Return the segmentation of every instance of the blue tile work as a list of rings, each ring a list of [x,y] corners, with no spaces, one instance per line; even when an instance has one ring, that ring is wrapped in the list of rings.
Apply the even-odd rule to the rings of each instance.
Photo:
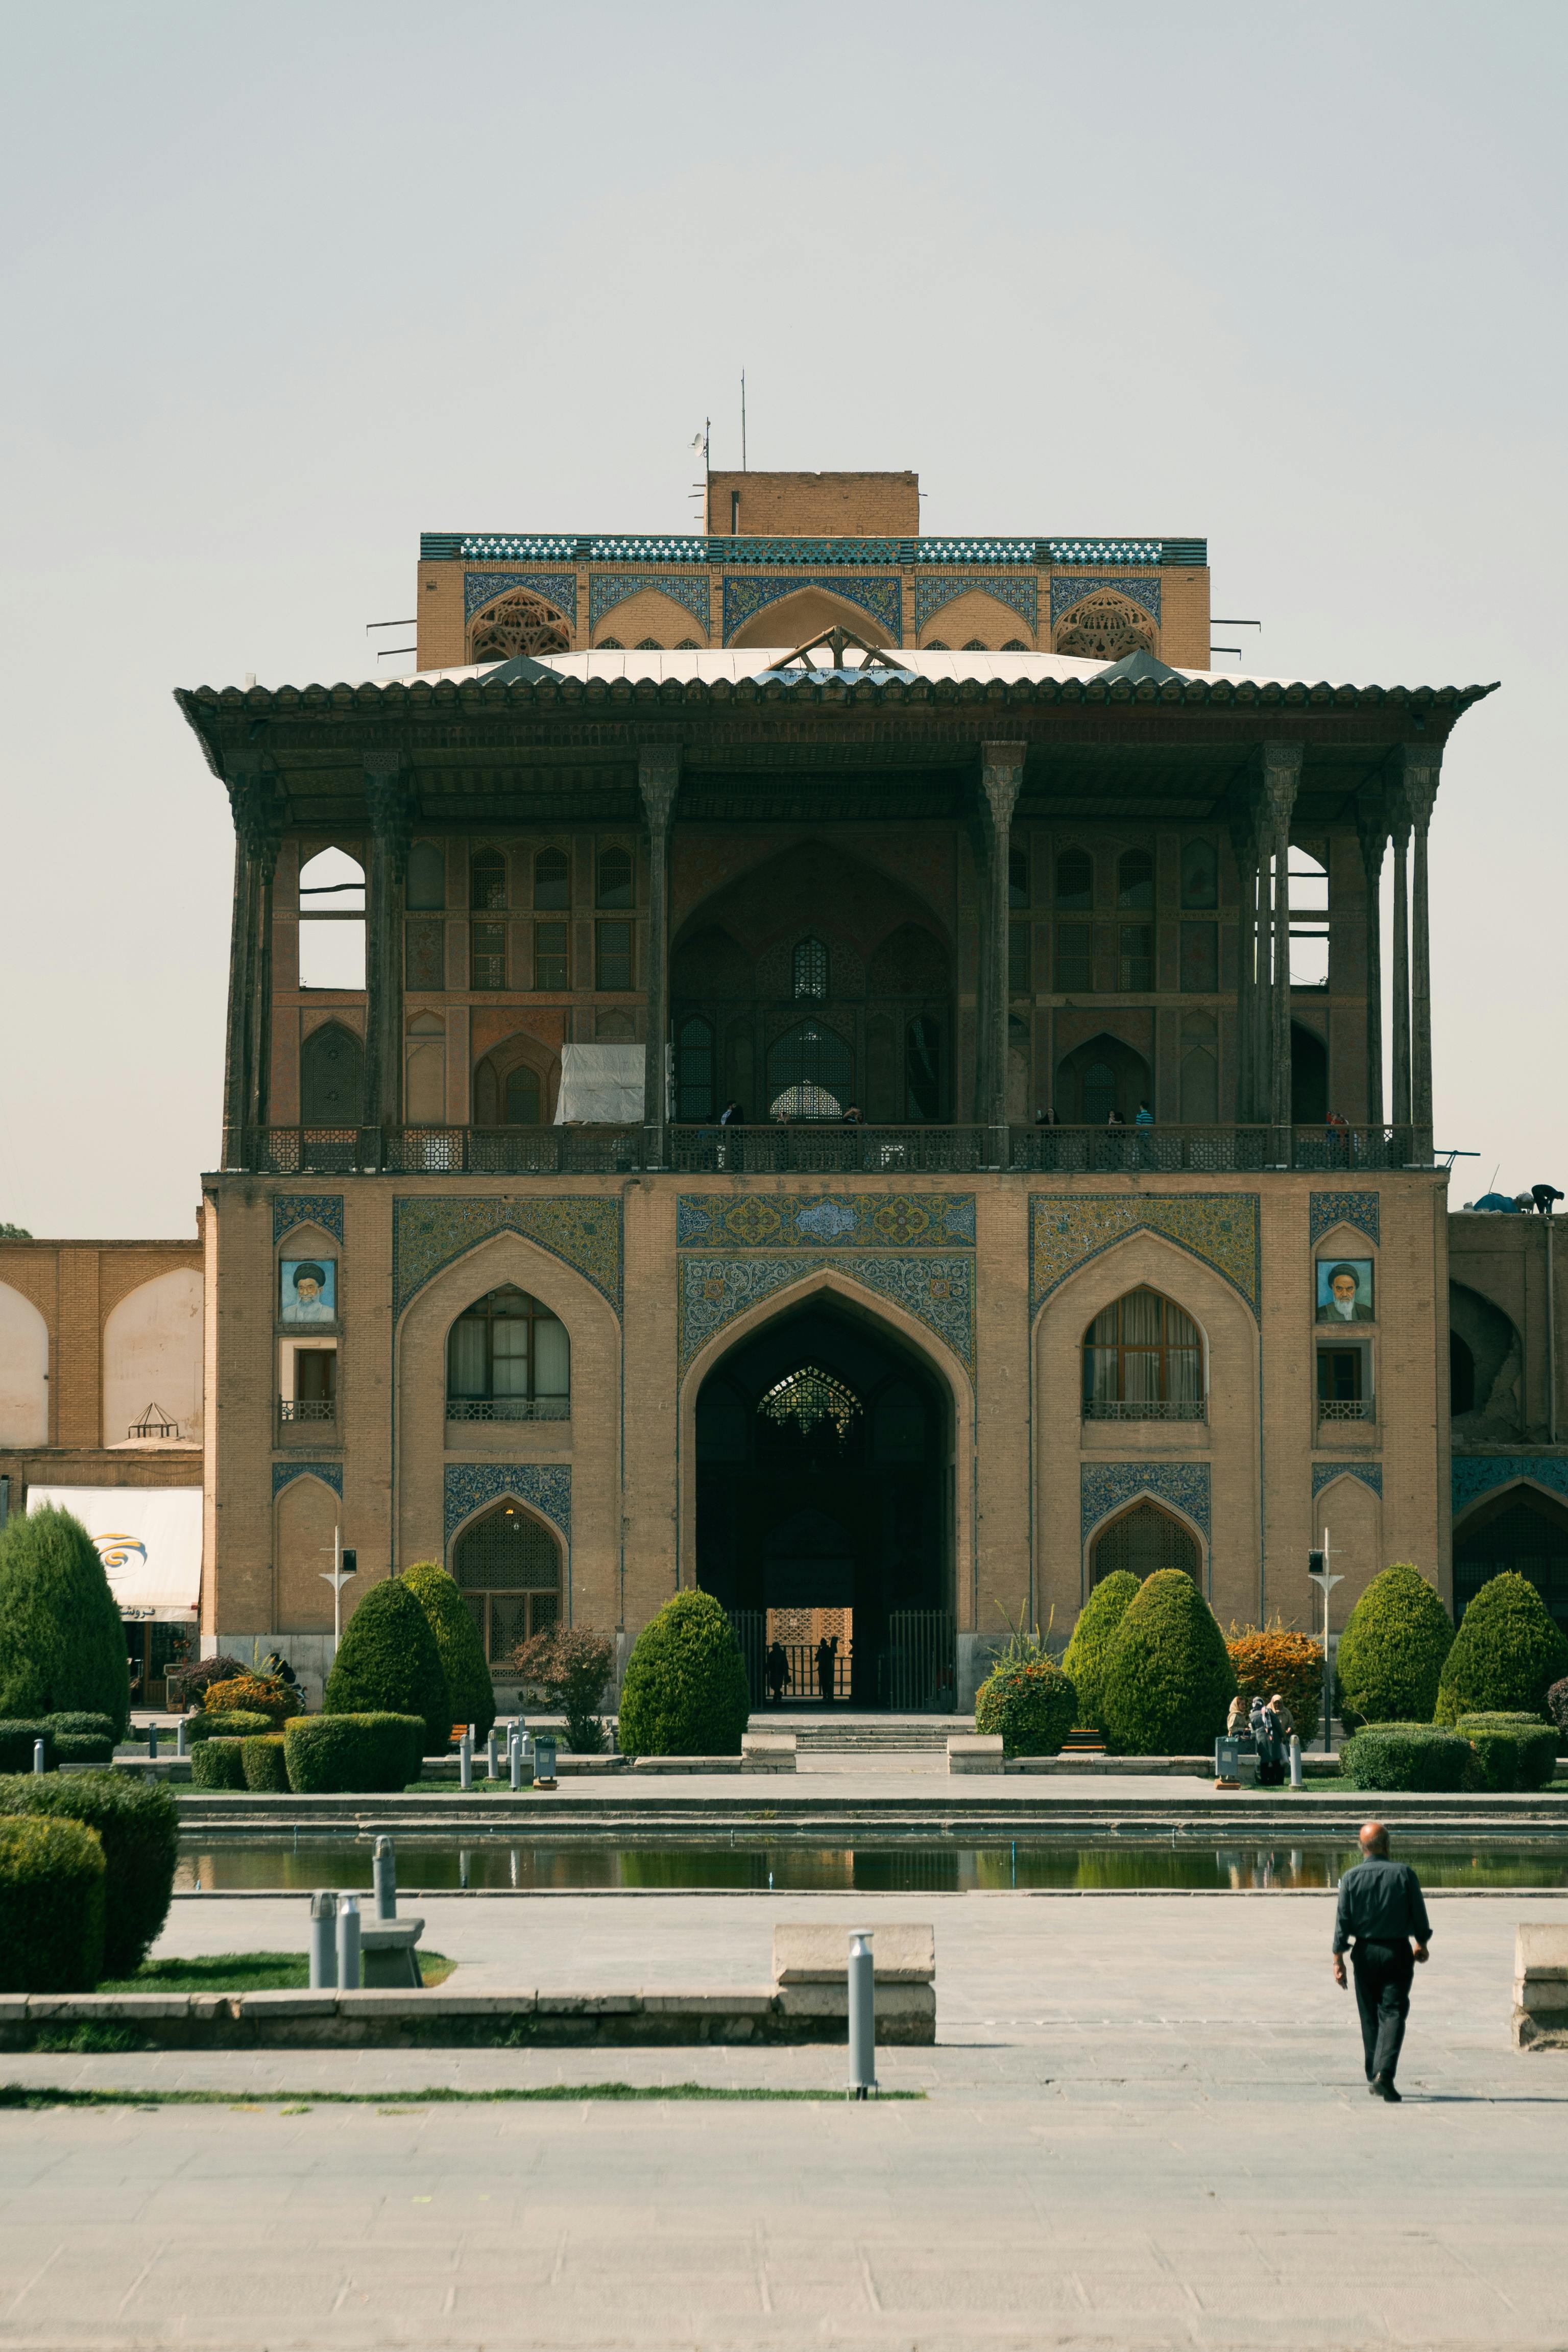
[[[1160,622],[1162,581],[1156,576],[1152,578],[1128,574],[1097,575],[1076,574],[1067,578],[1053,576],[1051,582],[1051,617],[1052,628],[1067,610],[1091,594],[1103,590],[1114,590],[1141,606],[1156,623]]]
[[[1257,1316],[1260,1306],[1260,1204],[1257,1194],[1228,1193],[1176,1195],[1130,1194],[1120,1198],[1030,1195],[1031,1315],[1071,1272],[1134,1233],[1145,1231],[1163,1235],[1211,1266],[1235,1286]]]
[[[1458,1456],[1452,1462],[1452,1507],[1455,1517],[1486,1494],[1520,1479],[1528,1479],[1560,1495],[1568,1500],[1568,1454],[1551,1454]]]
[[[1383,1473],[1381,1465],[1358,1461],[1330,1462],[1312,1465],[1312,1492],[1313,1500],[1334,1480],[1346,1475],[1359,1479],[1380,1497],[1383,1492]]]
[[[632,594],[650,588],[671,597],[693,614],[706,637],[710,614],[709,585],[706,577],[689,578],[646,573],[592,573],[590,580],[590,631],[594,630],[606,614]]]
[[[682,1376],[714,1335],[760,1301],[799,1282],[818,1268],[829,1266],[873,1294],[886,1298],[932,1330],[974,1375],[975,1360],[973,1260],[967,1256],[844,1255],[836,1257],[737,1254],[724,1258],[691,1255],[679,1260],[678,1358]]]
[[[299,1223],[312,1223],[331,1234],[341,1246],[343,1240],[343,1195],[313,1194],[309,1195],[276,1195],[273,1202],[274,1243]]]
[[[393,1204],[393,1301],[395,1316],[435,1272],[493,1234],[507,1230],[540,1245],[586,1276],[620,1314],[622,1298],[622,1223],[620,1200],[549,1196],[518,1199],[436,1197],[397,1198]]]
[[[1159,1461],[1081,1464],[1081,1537],[1085,1542],[1094,1528],[1110,1515],[1144,1496],[1171,1506],[1201,1529],[1207,1544],[1210,1536],[1210,1466],[1207,1462]]]
[[[541,595],[557,606],[575,628],[577,613],[577,583],[573,572],[470,572],[465,575],[465,620],[471,620],[480,609],[508,590],[523,587]]]
[[[558,1528],[570,1548],[571,1527],[571,1469],[570,1465],[529,1463],[518,1465],[486,1462],[475,1464],[447,1464],[444,1468],[444,1539],[449,1543],[455,1529],[477,1509],[508,1496],[538,1510]]]
[[[976,1204],[972,1194],[861,1192],[807,1196],[722,1193],[683,1195],[677,1198],[676,1246],[712,1249],[798,1249],[801,1247],[936,1248],[975,1244]]]
[[[902,584],[898,579],[838,574],[822,578],[799,574],[757,578],[727,576],[723,583],[723,637],[727,646],[737,630],[772,603],[804,587],[817,586],[870,613],[888,633],[894,644],[902,644]]]
[[[690,534],[651,535],[423,532],[420,553],[425,560],[524,562],[552,562],[736,563],[977,565],[1141,565],[1173,563],[1202,566],[1207,562],[1205,540],[1139,540],[996,536],[887,538],[740,537]]]
[[[301,1460],[292,1460],[272,1464],[272,1492],[275,1499],[285,1486],[301,1476],[313,1476],[324,1482],[340,1497],[342,1493],[342,1468],[340,1463]]]
[[[915,585],[915,628],[922,631],[935,614],[960,594],[975,590],[987,594],[1014,608],[1032,630],[1036,627],[1038,609],[1037,587],[1034,578],[1012,578],[979,575],[967,577],[917,577]]]
[[[1380,1245],[1380,1194],[1375,1192],[1312,1192],[1310,1196],[1310,1242],[1313,1247],[1325,1233],[1343,1223],[1363,1233],[1375,1245]]]

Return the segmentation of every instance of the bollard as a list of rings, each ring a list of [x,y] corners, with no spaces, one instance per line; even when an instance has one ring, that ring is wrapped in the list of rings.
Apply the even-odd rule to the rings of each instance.
[[[43,1775],[46,1770],[46,1743],[42,1738],[35,1739],[33,1752],[33,1771],[35,1775]]]
[[[312,1990],[335,1989],[337,1982],[337,1957],[335,1938],[336,1896],[330,1893],[319,1891],[311,1896],[309,1947],[309,1986]]]
[[[522,1785],[522,1758],[521,1738],[519,1733],[514,1728],[508,1741],[508,1767],[510,1785],[513,1791],[518,1791]]]
[[[188,1727],[186,1719],[182,1717],[177,1726],[176,1757],[183,1759],[188,1756]]]
[[[487,1735],[486,1770],[487,1778],[493,1781],[498,1778],[498,1747],[499,1734],[493,1726]]]
[[[471,1790],[473,1784],[473,1759],[472,1732],[471,1727],[465,1731],[459,1742],[460,1787],[465,1790]]]
[[[147,1737],[148,1742],[147,1753],[151,1759],[156,1759],[158,1756],[158,1730],[156,1725],[149,1725]]]
[[[1290,1743],[1290,1759],[1291,1785],[1292,1789],[1301,1789],[1303,1785],[1303,1775],[1301,1748],[1299,1736],[1292,1734]]]
[[[848,1969],[848,2011],[849,2069],[846,2095],[862,2101],[877,2090],[874,2051],[874,1966],[870,1930],[852,1930]]]
[[[361,1985],[361,1916],[357,1896],[350,1892],[340,1895],[338,1901],[336,1942],[337,1980],[339,1990],[359,1990]]]
[[[392,1837],[383,1834],[376,1837],[372,1868],[376,1916],[378,1919],[392,1920],[397,1917],[397,1906],[394,1846]]]

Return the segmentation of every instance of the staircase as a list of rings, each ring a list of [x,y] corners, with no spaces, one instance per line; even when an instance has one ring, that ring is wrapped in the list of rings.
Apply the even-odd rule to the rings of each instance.
[[[793,1731],[799,1753],[877,1756],[944,1751],[949,1736],[974,1732],[973,1717],[960,1715],[912,1717],[873,1717],[802,1719],[784,1714],[753,1716],[751,1729]]]

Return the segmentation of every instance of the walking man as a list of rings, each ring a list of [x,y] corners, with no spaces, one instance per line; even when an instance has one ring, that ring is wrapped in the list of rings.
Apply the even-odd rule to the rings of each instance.
[[[1408,2011],[1414,1965],[1428,1960],[1431,1929],[1416,1871],[1389,1858],[1387,1829],[1378,1822],[1368,1822],[1358,1833],[1363,1861],[1345,1874],[1340,1884],[1333,1953],[1333,1978],[1340,1989],[1346,1987],[1345,1949],[1351,1948],[1369,2094],[1390,2103],[1399,2103],[1395,2076]]]

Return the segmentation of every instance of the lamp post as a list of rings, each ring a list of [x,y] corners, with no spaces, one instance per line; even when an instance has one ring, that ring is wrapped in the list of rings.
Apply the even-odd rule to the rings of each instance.
[[[334,1535],[334,1569],[329,1571],[320,1571],[321,1578],[331,1584],[334,1593],[334,1658],[340,1643],[341,1627],[341,1592],[344,1583],[357,1573],[357,1551],[353,1549],[343,1549],[340,1528]]]
[[[1325,1755],[1330,1751],[1333,1692],[1333,1677],[1330,1653],[1330,1598],[1333,1587],[1343,1580],[1343,1574],[1330,1572],[1331,1546],[1329,1531],[1324,1528],[1322,1550],[1309,1552],[1309,1576],[1322,1591],[1324,1610],[1323,1634],[1323,1712],[1322,1748]]]

